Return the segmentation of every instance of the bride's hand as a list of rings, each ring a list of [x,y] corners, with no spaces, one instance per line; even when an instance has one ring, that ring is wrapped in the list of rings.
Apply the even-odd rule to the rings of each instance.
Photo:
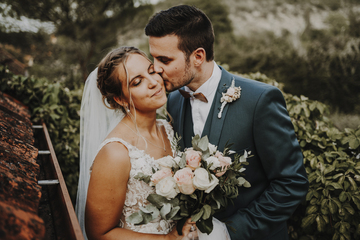
[[[182,229],[182,234],[184,235],[179,235],[177,231],[176,227],[173,228],[171,232],[167,235],[168,238],[166,239],[171,240],[189,240],[189,234],[191,231],[191,227],[196,227],[195,222],[191,222],[191,218],[189,218],[185,223]]]

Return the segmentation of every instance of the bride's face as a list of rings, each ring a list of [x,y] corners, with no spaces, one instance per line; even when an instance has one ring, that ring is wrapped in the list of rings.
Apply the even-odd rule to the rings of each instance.
[[[165,89],[164,85],[163,80],[159,74],[155,73],[153,64],[146,58],[139,54],[132,54],[128,56],[126,63],[126,67],[128,72],[129,80],[129,87],[128,89],[126,80],[122,81],[123,94],[126,102],[129,103],[130,94],[129,91],[131,92],[131,97],[135,107],[139,111],[144,112],[153,111],[159,108],[165,104],[167,100]],[[126,74],[124,68],[120,67],[119,73],[122,79],[126,79]]]

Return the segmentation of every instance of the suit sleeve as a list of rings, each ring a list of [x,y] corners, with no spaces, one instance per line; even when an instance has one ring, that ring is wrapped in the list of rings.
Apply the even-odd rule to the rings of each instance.
[[[259,157],[267,178],[269,181],[269,185],[262,194],[245,208],[240,209],[228,218],[230,225],[236,229],[236,233],[229,231],[232,240],[239,239],[260,239],[264,238],[275,229],[286,222],[303,199],[308,190],[308,182],[306,173],[303,164],[303,156],[294,131],[293,126],[287,111],[285,101],[281,92],[277,89],[272,87],[266,89],[261,95],[256,105],[253,122],[253,131],[256,153]]]

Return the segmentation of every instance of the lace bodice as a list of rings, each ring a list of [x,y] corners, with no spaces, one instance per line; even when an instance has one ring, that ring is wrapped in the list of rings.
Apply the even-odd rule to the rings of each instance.
[[[160,218],[156,219],[148,224],[140,225],[135,225],[127,222],[124,220],[133,213],[138,211],[140,206],[144,207],[149,203],[146,199],[148,195],[155,192],[155,188],[150,186],[144,182],[133,178],[140,172],[141,172],[147,175],[152,175],[152,169],[158,170],[159,167],[154,158],[144,152],[144,150],[140,150],[136,147],[132,145],[120,138],[108,138],[100,145],[99,150],[108,143],[113,142],[121,142],[128,150],[130,159],[131,167],[129,179],[127,185],[126,197],[120,221],[120,227],[144,233],[167,234],[175,224],[171,221],[166,221]],[[165,128],[167,136],[171,143],[174,135],[173,130],[170,124],[164,120],[156,120],[159,126],[163,125]],[[172,146],[172,150],[174,153],[174,149]]]

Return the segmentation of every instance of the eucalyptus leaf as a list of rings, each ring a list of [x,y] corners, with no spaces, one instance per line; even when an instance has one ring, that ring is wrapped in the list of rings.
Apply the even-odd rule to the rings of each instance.
[[[191,217],[191,221],[196,222],[202,217],[204,213],[204,209],[202,208],[201,207],[200,211],[195,214],[194,213]]]
[[[139,224],[136,225],[146,224],[154,220],[153,217],[153,215],[151,214],[146,213],[142,212],[141,213],[143,218],[143,222],[142,222]]]
[[[171,204],[169,203],[165,203],[162,207],[160,211],[160,214],[163,219],[167,220],[166,216],[169,212],[170,214],[171,208]]]
[[[200,140],[200,136],[198,134],[196,135],[192,138],[192,145],[194,150],[199,150],[197,151],[201,150],[198,146],[198,144]]]
[[[137,211],[139,212],[136,212],[132,214],[127,218],[126,219],[127,222],[135,224],[139,224],[143,221],[143,217],[141,213],[142,212]]]
[[[209,137],[206,136],[202,137],[198,143],[198,147],[202,150],[200,151],[204,151],[204,152],[208,150],[209,142],[208,138]]]
[[[174,219],[175,215],[176,216],[180,209],[180,206],[178,206],[171,208],[171,211],[166,215],[166,219],[170,219],[177,220],[179,219]]]
[[[143,212],[146,213],[151,214],[152,218],[152,220],[156,219],[160,214],[160,212],[154,205],[150,204],[146,205],[146,207],[141,207],[140,205],[139,209]]]
[[[202,219],[206,220],[207,219],[211,216],[212,209],[211,206],[206,204],[206,205],[203,206],[204,212],[202,216]]]
[[[157,194],[149,194],[149,197],[148,195],[147,200],[159,209],[163,206],[164,203],[168,203],[170,201],[167,198]]]
[[[186,165],[186,155],[184,154],[182,154],[182,156],[179,162],[179,166],[180,168],[184,168]]]

